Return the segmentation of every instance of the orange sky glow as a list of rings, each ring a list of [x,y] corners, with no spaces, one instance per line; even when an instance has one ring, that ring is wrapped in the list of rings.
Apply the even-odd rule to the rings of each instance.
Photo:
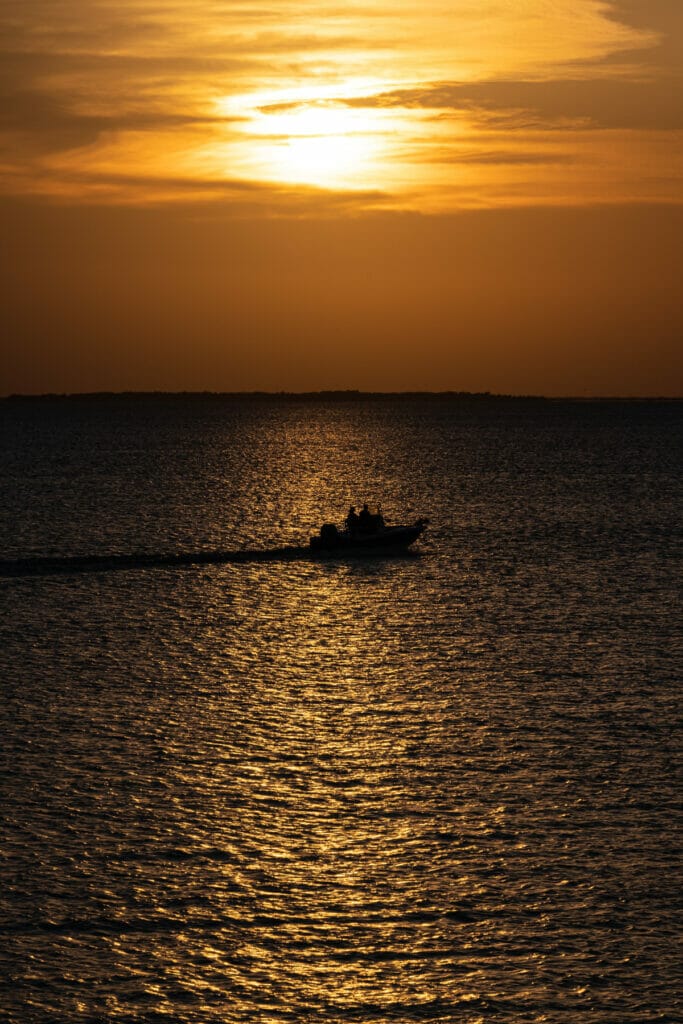
[[[336,3],[332,0],[201,0],[191,5],[165,0],[4,0],[1,23],[0,207],[4,224],[3,269],[9,330],[0,363],[0,393],[123,389],[298,390],[347,387],[375,390],[449,389],[558,394],[681,394],[683,186],[683,5],[677,0],[439,0],[419,5],[402,0]]]

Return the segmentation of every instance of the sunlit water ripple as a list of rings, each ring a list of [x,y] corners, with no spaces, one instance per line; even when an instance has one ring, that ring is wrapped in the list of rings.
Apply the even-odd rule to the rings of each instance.
[[[312,527],[356,501],[381,499],[390,518],[432,517],[417,558],[317,563],[301,559],[0,578],[4,832],[0,853],[0,1011],[8,1022],[482,1022],[620,1023],[681,1021],[677,918],[680,907],[677,714],[680,671],[680,405],[425,401],[245,402],[209,399],[3,404],[1,558],[37,559],[259,548],[305,543]]]

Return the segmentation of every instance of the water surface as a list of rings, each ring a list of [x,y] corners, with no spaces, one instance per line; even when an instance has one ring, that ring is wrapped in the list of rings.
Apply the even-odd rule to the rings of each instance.
[[[555,1022],[591,1024],[681,1020],[676,917],[680,908],[677,710],[680,672],[681,404],[393,400],[251,402],[209,398],[2,403],[0,554],[4,560],[253,549],[305,544],[312,529],[357,502],[381,500],[388,520],[432,517],[417,557],[324,562],[298,560],[1,577],[3,884],[0,893],[0,1006],[11,1024],[51,1021],[178,1022]]]

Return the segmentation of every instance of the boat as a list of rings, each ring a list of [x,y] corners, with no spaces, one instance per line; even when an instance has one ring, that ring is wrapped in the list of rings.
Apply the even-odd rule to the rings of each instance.
[[[368,530],[358,529],[351,532],[347,529],[339,530],[335,523],[324,523],[319,533],[310,538],[310,551],[319,554],[345,554],[382,553],[387,554],[404,551],[419,538],[426,528],[429,521],[425,518],[420,518],[411,525],[399,525],[387,526],[380,517],[371,517],[381,522],[373,522]]]

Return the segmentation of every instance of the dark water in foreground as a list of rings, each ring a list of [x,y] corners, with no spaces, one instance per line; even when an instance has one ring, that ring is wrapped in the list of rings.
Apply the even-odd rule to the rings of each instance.
[[[681,1021],[678,690],[681,662],[681,404],[390,401],[253,403],[206,399],[2,404],[0,559],[41,559],[264,548],[305,543],[311,528],[355,502],[382,500],[387,518],[411,520],[425,513],[433,520],[417,558],[316,563],[301,559],[0,577],[1,759],[0,1020],[23,1022],[542,1022],[586,1024]]]

